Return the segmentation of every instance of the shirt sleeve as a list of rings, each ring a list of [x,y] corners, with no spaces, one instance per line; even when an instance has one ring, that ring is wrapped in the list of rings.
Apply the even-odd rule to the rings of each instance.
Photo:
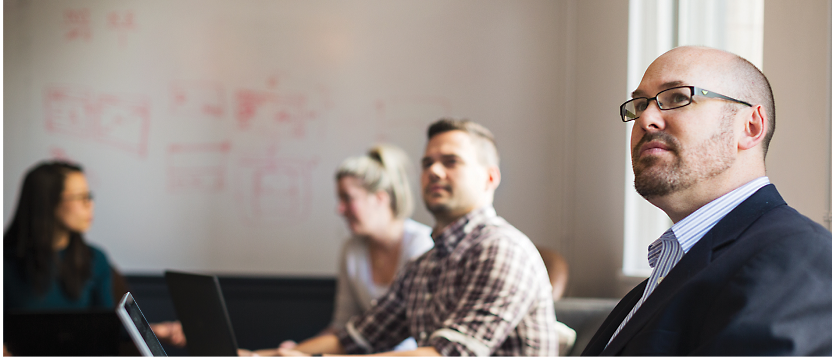
[[[336,335],[347,354],[363,354],[387,351],[391,350],[402,341],[411,336],[407,321],[406,310],[407,282],[411,279],[413,263],[409,263],[399,273],[387,293],[377,300],[375,304],[367,311],[349,320],[345,326],[337,331]]]
[[[339,269],[336,289],[336,293],[334,311],[332,320],[330,327],[334,329],[342,328],[352,316],[358,315],[361,311],[355,297],[348,274],[347,265],[348,243],[347,241],[342,248],[339,264]]]
[[[533,262],[535,261],[524,248],[513,241],[504,237],[491,237],[477,247],[471,249],[470,253],[460,261],[460,268],[466,272],[458,275],[460,280],[456,286],[460,289],[457,306],[442,324],[430,337],[429,342],[441,355],[493,355],[516,328],[538,298],[540,286],[537,282],[540,277]]]

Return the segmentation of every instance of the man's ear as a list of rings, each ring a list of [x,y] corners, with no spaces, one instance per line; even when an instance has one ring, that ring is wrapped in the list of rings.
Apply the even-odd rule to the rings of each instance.
[[[762,105],[754,105],[750,114],[743,116],[743,125],[738,142],[738,150],[748,150],[760,145],[765,137],[768,130],[768,118],[765,109]]]
[[[487,180],[486,189],[493,191],[498,187],[501,181],[501,173],[499,167],[495,166],[486,166]]]

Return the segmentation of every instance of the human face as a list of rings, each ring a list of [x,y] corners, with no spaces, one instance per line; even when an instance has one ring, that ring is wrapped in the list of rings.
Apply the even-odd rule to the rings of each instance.
[[[76,172],[71,172],[66,176],[64,184],[64,189],[61,195],[61,200],[56,210],[56,217],[61,227],[67,231],[81,233],[86,232],[92,224],[94,207],[87,181],[83,173]]]
[[[671,110],[661,111],[654,101],[650,103],[647,110],[636,121],[631,134],[632,163],[635,176],[635,189],[647,199],[663,197],[694,187],[722,174],[734,164],[737,155],[734,119],[738,104],[716,99],[694,96],[691,105]],[[652,97],[662,90],[681,85],[697,85],[723,93],[731,91],[726,84],[714,79],[714,71],[705,68],[700,63],[712,63],[716,61],[702,62],[708,54],[694,54],[684,50],[664,54],[651,65],[633,97]]]
[[[436,134],[428,143],[422,161],[422,169],[421,182],[423,198],[427,208],[438,220],[459,218],[488,201],[494,189],[489,184],[489,176],[488,169],[479,159],[477,148],[472,137],[467,133],[457,130]]]
[[[340,215],[344,217],[350,230],[354,234],[364,236],[368,236],[383,229],[392,219],[392,209],[388,200],[385,200],[386,193],[378,193],[374,194],[367,191],[363,186],[362,180],[351,176],[345,176],[337,180],[338,206],[337,208]]]

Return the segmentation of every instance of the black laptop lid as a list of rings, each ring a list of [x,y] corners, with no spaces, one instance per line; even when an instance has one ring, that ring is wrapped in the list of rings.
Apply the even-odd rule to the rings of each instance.
[[[113,310],[101,310],[30,312],[4,312],[4,342],[10,353],[14,355],[115,355],[119,354],[120,332],[120,323]]]
[[[206,275],[169,271],[165,271],[165,277],[177,316],[181,323],[187,340],[187,348],[190,355],[199,356],[222,356],[237,355],[237,345],[236,340],[217,277],[212,275]]]

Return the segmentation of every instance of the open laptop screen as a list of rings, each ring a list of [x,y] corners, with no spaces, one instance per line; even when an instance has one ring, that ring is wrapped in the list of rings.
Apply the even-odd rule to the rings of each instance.
[[[147,321],[130,293],[128,291],[121,300],[116,309],[116,313],[141,354],[144,356],[167,356],[162,346],[156,337]]]
[[[193,356],[225,356],[237,354],[237,343],[217,276],[180,272],[166,271],[165,276],[170,294],[176,311],[177,318],[181,321],[183,330],[187,337],[189,354]]]

